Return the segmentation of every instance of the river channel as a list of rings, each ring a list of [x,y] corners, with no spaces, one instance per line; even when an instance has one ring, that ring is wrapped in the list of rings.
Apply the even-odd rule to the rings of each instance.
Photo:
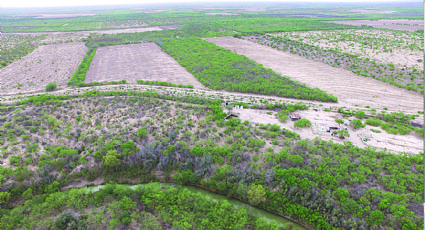
[[[302,226],[287,219],[269,212],[262,209],[257,208],[245,203],[238,200],[232,199],[228,199],[222,195],[210,192],[204,189],[192,186],[180,185],[173,185],[169,183],[153,182],[151,183],[135,185],[122,185],[120,184],[116,186],[120,186],[127,187],[133,189],[137,189],[138,187],[145,188],[154,188],[167,189],[173,186],[183,187],[187,189],[193,193],[198,193],[207,198],[214,201],[222,201],[226,200],[236,208],[243,208],[247,210],[247,214],[257,217],[263,217],[267,221],[273,222],[277,224],[285,229],[289,229],[292,224],[292,230],[306,230],[306,228]],[[87,193],[91,193],[99,191],[105,185],[97,185],[99,186],[94,186],[83,188]]]

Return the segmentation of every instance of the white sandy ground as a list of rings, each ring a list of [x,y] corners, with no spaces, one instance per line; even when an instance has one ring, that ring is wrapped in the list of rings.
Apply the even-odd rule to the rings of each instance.
[[[359,26],[363,25],[370,26],[377,28],[384,28],[397,30],[414,31],[419,30],[423,30],[424,28],[424,21],[422,20],[418,20],[398,19],[394,20],[386,19],[382,19],[380,20],[375,21],[367,20],[358,20],[336,21],[323,21],[323,22],[340,24],[349,25]]]
[[[268,116],[267,111],[248,109],[237,109],[232,111],[239,113],[242,121],[248,120],[252,123],[275,124],[298,133],[302,139],[313,139],[318,137],[324,140],[331,140],[335,142],[342,143],[349,140],[354,145],[363,148],[368,146],[380,149],[385,149],[392,152],[404,152],[408,154],[418,154],[423,151],[423,139],[416,135],[398,135],[390,134],[378,127],[372,127],[368,126],[355,130],[348,126],[342,125],[341,127],[347,128],[350,136],[342,140],[336,137],[334,137],[325,131],[320,131],[319,127],[326,127],[327,124],[336,124],[335,119],[342,118],[337,112],[317,112],[311,109],[304,111],[296,111],[301,117],[310,120],[312,126],[309,128],[294,128],[294,122],[289,120],[283,123],[278,120],[274,113]],[[375,133],[370,130],[371,128],[381,130],[381,133]],[[364,143],[364,138],[369,139]]]
[[[126,80],[130,83],[136,83],[137,80],[164,81],[176,84],[192,85],[196,88],[205,88],[198,80],[175,60],[154,43],[139,43],[141,44],[121,45],[102,47],[98,48],[90,66],[87,72],[85,82],[104,82],[118,80]]]
[[[372,79],[359,76],[349,71],[327,65],[323,63],[317,62],[292,54],[274,49],[270,47],[261,45],[248,41],[231,37],[218,37],[216,38],[204,38],[208,41],[237,53],[243,55],[284,76],[288,76],[294,80],[304,83],[309,86],[314,88],[318,88],[336,96],[339,100],[340,104],[352,106],[357,105],[362,108],[369,106],[373,108],[380,108],[387,107],[388,109],[414,113],[418,111],[423,111],[423,95],[403,89]]]

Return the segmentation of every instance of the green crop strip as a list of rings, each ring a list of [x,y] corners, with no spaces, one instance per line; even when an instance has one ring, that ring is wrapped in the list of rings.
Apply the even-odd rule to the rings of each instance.
[[[235,54],[229,50],[222,48],[204,40],[197,38],[185,38],[181,39],[168,39],[161,42],[157,42],[165,51],[173,57],[202,83],[209,88],[234,92],[250,93],[304,99],[332,102],[338,102],[337,98],[317,88],[312,89],[299,82],[294,81],[287,77],[283,77],[242,55]]]
[[[80,84],[82,84],[85,79],[86,73],[95,54],[97,48],[89,48],[84,58],[77,69],[74,74],[70,80],[67,84],[68,86],[72,86],[72,85],[76,86],[80,86]]]

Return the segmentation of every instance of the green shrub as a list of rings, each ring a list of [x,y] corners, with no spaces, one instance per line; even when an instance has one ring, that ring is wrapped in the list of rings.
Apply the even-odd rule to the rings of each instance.
[[[372,225],[374,224],[379,225],[381,225],[384,219],[385,215],[379,210],[375,210],[370,213],[370,215],[366,218],[366,222]]]
[[[22,195],[23,198],[26,199],[31,199],[33,195],[32,191],[33,192],[31,188],[28,188]]]
[[[53,91],[57,89],[57,87],[56,82],[51,82],[47,84],[45,88],[46,88],[46,91],[50,92],[48,91]]]
[[[62,230],[69,229],[88,230],[89,228],[87,221],[78,216],[74,216],[74,215],[68,212],[66,212],[62,214],[55,218],[54,225],[54,229]]]
[[[339,124],[344,124],[344,121],[341,119],[335,119],[335,122]]]
[[[300,119],[294,123],[294,127],[299,128],[309,127],[311,126],[311,122],[307,119],[303,118],[301,119]]]
[[[141,139],[145,139],[147,136],[147,131],[145,127],[142,127],[138,129],[137,136]]]
[[[367,119],[365,123],[367,125],[378,127],[379,126],[382,124],[382,120],[379,120],[375,118],[370,118],[372,119]]]
[[[356,129],[361,128],[366,126],[364,125],[363,125],[361,120],[357,119],[355,119],[351,122],[351,126],[352,125],[354,129]]]
[[[262,185],[259,185],[251,184],[247,193],[249,202],[252,205],[257,205],[265,201],[266,199],[266,194]]]
[[[355,114],[355,117],[361,119],[365,117],[366,116],[365,112],[360,110],[361,111],[357,111]]]

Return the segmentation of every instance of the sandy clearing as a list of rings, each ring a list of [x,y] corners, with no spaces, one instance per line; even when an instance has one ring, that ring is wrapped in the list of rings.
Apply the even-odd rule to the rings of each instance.
[[[43,90],[48,83],[55,81],[58,86],[65,86],[66,84],[72,76],[87,51],[87,47],[83,43],[70,43],[60,44],[41,46],[29,54],[5,67],[0,70],[0,93],[6,93],[11,94],[26,91]]]
[[[307,119],[312,123],[312,127],[308,128],[294,128],[294,122],[289,120],[283,123],[278,120],[274,114],[269,115],[266,110],[242,109],[235,109],[232,111],[239,113],[242,121],[248,120],[252,123],[271,124],[275,124],[287,129],[298,133],[302,139],[309,139],[311,140],[318,137],[324,140],[331,140],[338,143],[342,143],[349,140],[354,145],[363,148],[368,146],[377,148],[383,150],[385,149],[389,151],[398,153],[403,152],[410,154],[418,154],[423,151],[423,140],[416,135],[399,135],[389,134],[378,127],[372,127],[373,129],[377,129],[383,131],[380,133],[375,133],[371,131],[371,127],[369,126],[355,130],[348,126],[340,126],[346,128],[351,136],[342,140],[336,137],[334,137],[325,131],[320,131],[319,127],[326,127],[331,124],[336,124],[334,119],[343,118],[337,112],[317,112],[313,110],[297,111],[300,116]],[[364,138],[369,138],[365,143],[363,140]]]
[[[204,88],[201,83],[175,60],[167,54],[159,47],[154,43],[143,43],[139,44],[122,45],[102,47],[97,49],[96,54],[91,64],[87,73],[85,82],[103,82],[126,79],[128,83],[136,83],[136,80],[163,81],[177,84],[192,85],[196,88]]]
[[[369,106],[375,108],[380,108],[387,107],[392,110],[399,110],[414,113],[423,110],[423,96],[418,93],[411,92],[379,81],[359,76],[349,71],[337,68],[318,62],[317,62],[286,52],[279,51],[272,48],[244,40],[231,37],[219,37],[217,38],[204,38],[208,41],[222,47],[243,55],[283,75],[288,76],[295,80],[305,83],[309,86],[318,88],[334,95],[339,98],[339,106],[343,106],[348,105],[353,107],[357,105],[361,107]]]
[[[360,20],[338,21],[323,21],[323,22],[340,24],[349,25],[359,26],[363,25],[370,26],[377,28],[384,28],[398,30],[414,31],[419,30],[423,30],[424,28],[424,21],[422,20],[412,20],[404,19],[390,20],[383,19],[375,21],[367,20]]]

